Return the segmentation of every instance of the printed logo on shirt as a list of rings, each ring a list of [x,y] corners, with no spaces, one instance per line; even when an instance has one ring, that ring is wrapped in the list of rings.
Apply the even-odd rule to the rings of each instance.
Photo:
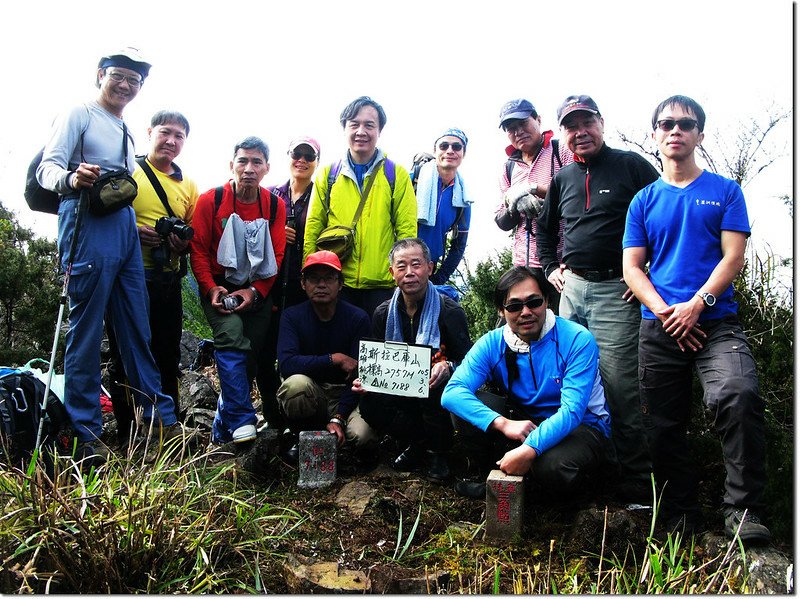
[[[600,194],[606,193],[610,193],[612,191],[609,189],[601,189],[597,192]]]
[[[721,202],[717,200],[711,200],[695,199],[696,205],[701,206],[712,206],[721,207]]]

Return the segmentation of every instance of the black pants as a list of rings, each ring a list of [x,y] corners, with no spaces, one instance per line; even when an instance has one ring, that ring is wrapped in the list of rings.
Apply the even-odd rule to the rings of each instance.
[[[703,322],[700,326],[707,335],[702,350],[682,352],[674,339],[665,333],[660,321],[643,319],[640,328],[639,351],[640,390],[644,422],[652,455],[654,472],[658,484],[664,486],[662,505],[665,515],[698,513],[697,470],[686,436],[692,397],[692,369],[697,373],[703,388],[703,402],[721,440],[726,474],[724,501],[725,507],[748,508],[757,513],[763,508],[763,493],[766,483],[765,460],[764,403],[759,394],[756,367],[744,333],[736,317],[730,317]]]
[[[161,390],[174,399],[176,416],[181,420],[183,416],[180,412],[179,394],[180,346],[183,324],[183,316],[181,286],[181,278],[173,276],[164,281],[146,281],[149,299],[149,321],[151,332],[150,348],[161,376]],[[117,339],[112,327],[106,326],[111,358],[108,368],[110,379],[110,386],[109,390],[118,427],[118,436],[120,440],[127,440],[134,415],[130,394],[125,387],[127,380],[118,345],[125,344],[125,339]],[[148,306],[141,306],[137,309],[146,310]]]
[[[362,398],[359,404],[359,409],[362,417],[370,427],[382,434],[387,434],[403,444],[415,445],[422,449],[437,451],[446,451],[452,446],[452,426],[449,412],[441,406],[441,396],[443,388],[431,392],[428,398],[401,397],[375,393],[369,393]]]
[[[592,480],[604,474],[608,467],[611,448],[609,440],[598,430],[582,423],[572,431],[558,444],[535,458],[529,474],[531,484],[536,485],[537,493],[546,494],[550,500],[570,496],[582,489],[586,489]],[[453,415],[453,423],[470,463],[469,475],[484,479],[491,469],[497,469],[496,462],[508,451],[519,446],[519,442],[510,440],[497,431],[484,432],[468,422]],[[478,396],[484,404],[505,417],[516,420],[524,420],[530,418],[513,406],[509,406],[504,397],[488,392],[478,392]]]

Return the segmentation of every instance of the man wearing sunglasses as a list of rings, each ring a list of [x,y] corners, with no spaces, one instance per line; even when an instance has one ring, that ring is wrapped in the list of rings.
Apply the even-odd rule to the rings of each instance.
[[[500,127],[507,133],[509,144],[504,151],[508,157],[499,180],[499,184],[502,200],[495,213],[495,223],[504,231],[513,230],[512,264],[541,269],[537,252],[535,222],[551,180],[560,169],[573,161],[572,154],[564,144],[559,144],[551,130],[542,131],[541,118],[531,101],[521,98],[506,102],[500,112]],[[559,296],[551,286],[552,294],[548,299],[552,310],[557,312]],[[563,227],[559,234],[558,255],[560,259],[563,244],[561,240]]]
[[[418,235],[429,247],[435,270],[429,279],[434,285],[445,286],[463,257],[466,247],[470,224],[472,199],[458,170],[466,152],[467,136],[461,129],[451,128],[443,132],[434,143],[434,160],[424,164],[417,175],[416,192],[418,216]]]
[[[172,398],[162,392],[159,372],[150,349],[150,331],[147,312],[147,290],[134,208],[127,206],[104,216],[87,213],[84,190],[89,190],[101,175],[120,170],[134,171],[134,144],[123,118],[124,109],[137,96],[151,67],[133,47],[101,57],[96,72],[97,98],[68,111],[56,119],[36,177],[43,188],[60,193],[58,243],[61,266],[64,270],[71,264],[69,284],[69,330],[66,337],[64,367],[66,378],[64,401],[79,440],[76,457],[102,463],[108,450],[100,441],[102,422],[99,398],[101,382],[100,346],[103,334],[103,321],[106,313],[117,334],[125,369],[136,404],[143,409],[145,421],[153,420],[155,434],[162,440],[181,436]]]
[[[759,395],[756,366],[738,318],[732,283],[744,265],[744,254],[750,227],[743,192],[736,182],[702,169],[696,164],[695,150],[704,138],[705,113],[699,103],[685,96],[671,96],[657,106],[652,116],[653,136],[665,167],[661,178],[638,193],[629,208],[623,245],[624,278],[642,303],[642,319],[639,339],[640,387],[656,480],[663,489],[661,513],[669,528],[681,525],[690,531],[700,524],[696,468],[685,433],[692,399],[692,369],[697,373],[703,388],[703,401],[721,438],[726,477],[723,504],[726,535],[738,534],[745,543],[766,543],[772,535],[759,519],[764,509],[765,464],[764,402]]]
[[[599,473],[608,456],[610,427],[608,411],[598,368],[598,349],[593,337],[583,326],[555,315],[547,306],[547,282],[541,271],[523,266],[516,266],[502,275],[495,288],[494,302],[500,316],[506,320],[504,326],[490,331],[475,343],[449,381],[442,397],[442,405],[455,415],[454,422],[468,459],[467,477],[456,484],[456,492],[479,499],[485,495],[485,478],[490,469],[498,467],[507,474],[522,475],[531,472],[531,482],[536,483],[535,497],[553,500],[572,497]],[[488,383],[503,391],[503,396],[478,390]]]
[[[548,280],[562,293],[558,311],[564,317],[582,324],[594,335],[600,350],[600,369],[612,417],[612,439],[620,470],[616,486],[616,499],[626,503],[652,503],[650,476],[651,462],[647,448],[639,401],[637,348],[640,316],[638,305],[622,279],[622,240],[627,209],[634,195],[642,188],[658,179],[658,171],[637,153],[609,148],[604,141],[604,121],[594,100],[586,95],[568,96],[556,112],[564,142],[574,154],[576,161],[560,170],[553,179],[537,222],[537,250]],[[560,260],[557,250],[563,218],[563,256]]]

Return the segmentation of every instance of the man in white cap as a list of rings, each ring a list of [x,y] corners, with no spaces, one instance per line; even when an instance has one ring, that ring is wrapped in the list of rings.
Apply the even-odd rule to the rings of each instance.
[[[278,330],[282,310],[308,299],[301,285],[301,272],[305,224],[313,189],[313,177],[320,158],[320,144],[312,137],[300,137],[291,141],[287,152],[289,160],[289,180],[282,185],[268,187],[269,191],[283,200],[286,208],[286,248],[281,268],[271,291],[273,311],[263,351],[259,356],[257,382],[262,401],[262,410],[270,428],[284,430],[286,421],[277,404],[276,393],[281,382],[276,366]]]
[[[461,129],[448,128],[434,142],[434,160],[427,162],[422,166],[416,179],[416,192],[418,211],[418,235],[429,247],[435,267],[429,281],[451,296],[455,291],[445,286],[463,257],[466,247],[470,224],[472,199],[467,190],[458,169],[466,153],[467,136]]]
[[[294,436],[303,430],[318,430],[324,428],[337,436],[338,445],[343,445],[346,439],[354,444],[357,450],[374,440],[374,435],[360,416],[357,397],[348,384],[357,376],[359,341],[370,336],[371,328],[369,316],[361,309],[339,298],[343,283],[342,266],[336,254],[328,251],[318,251],[307,256],[301,275],[301,284],[308,298],[306,302],[287,308],[282,315],[278,341],[278,355],[281,373],[285,380],[277,392],[278,401],[287,418]],[[296,461],[298,452],[295,444],[283,457]]]
[[[150,332],[147,313],[147,292],[134,210],[129,205],[103,217],[87,212],[84,189],[89,191],[101,175],[120,170],[135,171],[133,140],[123,120],[123,110],[137,95],[151,67],[133,47],[101,57],[97,67],[96,84],[100,91],[97,99],[73,108],[56,118],[36,176],[42,187],[60,193],[58,243],[62,269],[72,264],[68,293],[70,302],[69,327],[66,337],[65,362],[65,405],[75,428],[79,443],[75,456],[97,464],[104,461],[108,451],[99,440],[102,430],[100,400],[100,349],[105,314],[116,331],[125,368],[136,403],[143,409],[146,427],[153,420],[154,429],[161,441],[180,436],[182,432],[176,421],[173,399],[161,391],[160,375],[150,350]]]

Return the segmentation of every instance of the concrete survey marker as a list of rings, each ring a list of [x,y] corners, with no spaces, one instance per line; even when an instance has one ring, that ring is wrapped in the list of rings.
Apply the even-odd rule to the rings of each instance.
[[[299,435],[299,469],[298,486],[302,488],[317,488],[329,486],[337,479],[337,436],[327,431],[301,431]]]
[[[522,535],[524,496],[523,476],[508,475],[499,470],[492,470],[487,478],[486,485],[486,537],[495,541],[510,542],[517,540]]]

